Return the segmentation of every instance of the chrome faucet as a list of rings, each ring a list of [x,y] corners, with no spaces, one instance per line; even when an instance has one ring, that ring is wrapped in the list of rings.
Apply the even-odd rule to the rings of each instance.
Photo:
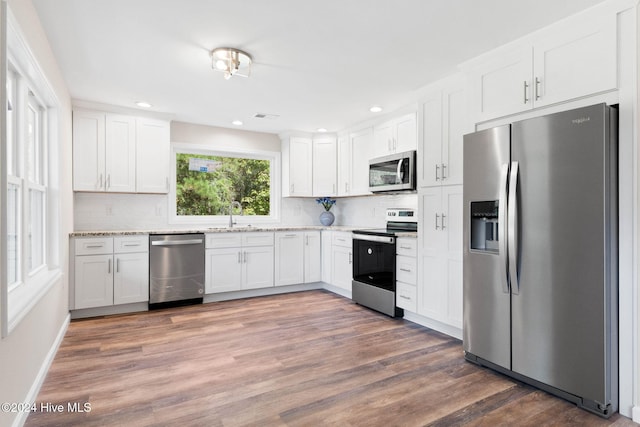
[[[229,227],[232,228],[235,223],[233,221],[233,209],[235,208],[239,208],[240,210],[240,215],[244,214],[243,213],[243,210],[241,205],[239,201],[233,201],[230,203],[229,208]]]

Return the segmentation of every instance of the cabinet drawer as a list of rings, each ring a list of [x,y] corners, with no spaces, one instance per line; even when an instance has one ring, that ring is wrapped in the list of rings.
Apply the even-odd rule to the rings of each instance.
[[[238,247],[242,246],[242,240],[241,233],[233,232],[229,232],[225,233],[214,233],[206,234],[206,249],[215,248],[219,248]]]
[[[406,283],[410,284],[415,285],[417,281],[417,263],[416,258],[397,255],[396,258],[396,276],[397,280]]]
[[[148,235],[133,235],[129,236],[122,236],[114,238],[114,253],[133,253],[148,252],[149,248],[149,239]]]
[[[261,246],[274,246],[274,232],[245,232],[241,233],[242,239],[242,247]]]
[[[109,254],[113,253],[113,237],[96,237],[94,238],[75,238],[75,255],[88,255]]]
[[[417,310],[417,290],[416,286],[415,286],[400,282],[396,282],[396,305],[399,307],[415,313]]]
[[[334,232],[332,238],[332,245],[334,246],[338,246],[351,248],[352,246],[352,233],[348,232]]]
[[[413,238],[397,238],[396,253],[399,255],[414,257],[418,256],[417,255],[417,239]]]

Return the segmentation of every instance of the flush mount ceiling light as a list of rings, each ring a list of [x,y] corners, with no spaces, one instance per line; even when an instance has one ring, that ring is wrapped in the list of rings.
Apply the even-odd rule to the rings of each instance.
[[[252,61],[251,55],[241,50],[233,48],[216,48],[211,52],[212,64],[212,68],[216,70],[224,73],[224,77],[228,80],[233,76],[249,77]]]
[[[382,111],[382,107],[378,106],[379,105],[375,105],[370,108],[370,111],[374,113],[378,113]]]
[[[153,106],[149,103],[144,101],[138,101],[135,103],[138,107],[145,108],[150,108]]]

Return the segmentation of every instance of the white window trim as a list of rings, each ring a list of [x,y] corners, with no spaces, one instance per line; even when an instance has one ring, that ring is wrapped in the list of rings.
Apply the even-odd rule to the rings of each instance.
[[[17,73],[38,96],[38,100],[43,109],[43,114],[40,132],[46,133],[47,142],[40,154],[42,160],[46,160],[42,170],[45,193],[44,208],[45,214],[44,257],[45,263],[29,273],[25,265],[25,211],[21,209],[21,270],[20,281],[9,289],[7,273],[7,244],[5,238],[0,239],[0,309],[0,330],[2,338],[6,337],[24,318],[40,300],[62,278],[62,271],[59,265],[60,250],[58,235],[60,231],[58,193],[59,176],[50,174],[58,171],[57,165],[50,163],[58,161],[59,149],[57,129],[59,125],[49,121],[58,119],[57,111],[60,107],[59,101],[34,55],[23,37],[15,18],[4,1],[2,2],[0,43],[1,57],[0,64],[2,81],[5,82],[7,77],[7,66],[10,61]],[[4,173],[0,174],[0,209],[7,209],[7,183],[19,180],[22,199],[28,188],[42,188],[29,182],[20,170],[19,176],[9,177]],[[2,84],[0,88],[0,105],[4,106],[0,115],[0,128],[5,129],[7,100],[6,85]],[[6,166],[6,132],[1,132],[0,137],[0,162]],[[7,221],[4,212],[0,221],[0,235],[4,237],[7,233]],[[16,131],[21,125],[16,121]],[[20,146],[21,154],[24,148]],[[4,166],[0,170],[7,170]]]
[[[270,186],[271,190],[270,205],[270,216],[234,216],[234,221],[240,226],[275,223],[280,222],[281,187],[280,178],[280,152],[254,150],[250,151],[244,150],[235,150],[224,148],[214,148],[199,144],[172,142],[171,147],[171,182],[168,200],[168,214],[169,224],[182,225],[186,224],[209,225],[213,227],[222,227],[228,225],[229,215],[205,216],[176,216],[176,153],[189,153],[215,156],[236,157],[266,160],[271,161],[270,174]]]

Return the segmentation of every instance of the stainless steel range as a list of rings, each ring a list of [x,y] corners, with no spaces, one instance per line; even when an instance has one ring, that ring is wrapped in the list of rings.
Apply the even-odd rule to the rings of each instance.
[[[396,307],[396,239],[398,233],[417,233],[417,215],[413,209],[387,209],[387,228],[357,230],[353,231],[353,252],[354,256],[353,265],[352,298],[357,303],[393,317],[404,315],[403,309]]]

